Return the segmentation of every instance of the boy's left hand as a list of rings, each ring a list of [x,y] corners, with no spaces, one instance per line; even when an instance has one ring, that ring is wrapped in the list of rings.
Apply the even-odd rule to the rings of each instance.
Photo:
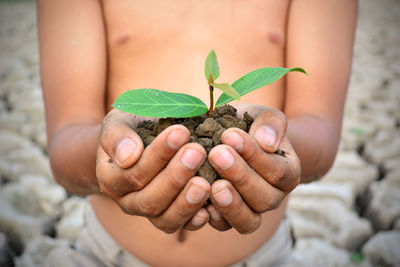
[[[221,231],[234,228],[240,233],[245,234],[254,232],[261,225],[261,214],[279,207],[283,199],[299,184],[301,171],[300,161],[289,141],[285,136],[287,124],[285,115],[280,110],[258,106],[247,106],[258,111],[250,115],[257,115],[248,134],[237,128],[232,128],[225,131],[221,138],[223,144],[212,149],[209,154],[210,162],[223,179],[215,182],[212,186],[210,198],[213,204],[207,207],[210,214],[210,225]],[[285,157],[273,153],[279,148],[285,152]]]

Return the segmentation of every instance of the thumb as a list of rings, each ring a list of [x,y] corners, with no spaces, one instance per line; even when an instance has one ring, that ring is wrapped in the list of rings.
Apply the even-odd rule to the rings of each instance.
[[[257,142],[264,151],[271,153],[273,153],[277,151],[286,133],[287,125],[287,120],[285,115],[280,110],[271,108],[266,111],[258,115],[252,125],[250,129],[249,134],[255,138]]]
[[[143,150],[143,143],[139,135],[131,127],[136,123],[131,121],[136,119],[131,115],[114,110],[109,113],[104,121],[100,136],[100,144],[109,157],[121,168],[129,168],[138,160]]]

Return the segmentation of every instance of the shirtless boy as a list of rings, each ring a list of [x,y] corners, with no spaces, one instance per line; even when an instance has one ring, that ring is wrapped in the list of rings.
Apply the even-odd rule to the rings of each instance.
[[[288,235],[286,230],[281,231],[289,192],[300,182],[310,182],[319,178],[328,171],[335,157],[340,136],[343,110],[350,72],[357,7],[356,0],[252,0],[188,1],[78,0],[37,0],[41,63],[41,74],[46,110],[49,157],[55,179],[71,193],[90,196],[93,219],[103,235],[86,228],[86,236],[76,250],[65,252],[69,257],[53,256],[53,261],[64,262],[68,260],[80,266],[112,265],[117,266],[147,264],[154,266],[227,266],[250,260],[258,252],[267,259],[254,261],[257,266],[274,266],[289,263],[287,244],[280,244]],[[248,135],[238,129],[229,129],[222,136],[223,145],[216,146],[209,154],[209,160],[224,179],[209,185],[204,178],[194,176],[207,154],[198,144],[188,143],[189,133],[183,126],[168,127],[146,150],[134,129],[141,118],[111,109],[111,105],[118,95],[127,90],[137,88],[153,88],[195,95],[207,103],[207,85],[203,75],[204,59],[213,48],[219,56],[222,80],[230,82],[250,71],[267,66],[302,67],[311,75],[289,73],[286,78],[242,98],[238,111],[249,110],[257,117]],[[273,153],[279,147],[286,151],[287,159],[283,160]],[[116,250],[107,246],[112,243],[121,246]],[[209,197],[213,204],[202,207]],[[102,241],[100,235],[108,237]]]

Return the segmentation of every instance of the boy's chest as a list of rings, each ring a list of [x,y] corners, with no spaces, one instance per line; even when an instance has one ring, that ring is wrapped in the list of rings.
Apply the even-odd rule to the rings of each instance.
[[[164,41],[166,46],[170,42],[186,42],[193,43],[224,39],[238,45],[255,40],[280,44],[284,43],[286,20],[289,0],[255,0],[251,1],[235,0],[189,0],[185,1],[179,0],[164,1],[152,0],[143,1],[133,0],[103,0],[104,13],[108,37],[109,46],[120,46],[133,40],[138,45],[147,43]]]
[[[257,68],[268,66],[283,66],[284,62],[285,33],[288,10],[290,0],[254,0],[250,1],[240,0],[177,0],[163,1],[149,0],[145,1],[133,0],[102,0],[105,25],[107,31],[108,53],[109,57],[108,78],[109,100],[110,104],[121,93],[126,90],[136,88],[155,88],[169,91],[187,93],[195,95],[207,102],[208,90],[203,90],[205,85],[203,72],[205,58],[211,49],[215,50],[219,59],[221,71],[220,82],[232,82],[244,74]],[[282,92],[281,84],[276,84],[276,92]],[[275,90],[269,90],[270,94]]]

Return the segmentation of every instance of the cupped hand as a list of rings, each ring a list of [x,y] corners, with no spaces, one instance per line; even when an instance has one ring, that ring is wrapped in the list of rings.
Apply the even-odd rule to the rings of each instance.
[[[210,198],[213,204],[206,207],[210,215],[210,225],[221,231],[234,227],[241,234],[251,233],[258,229],[261,223],[261,214],[279,207],[284,198],[299,184],[301,171],[299,159],[289,141],[285,136],[287,124],[286,118],[280,110],[260,106],[246,105],[237,108],[239,112],[245,108],[255,119],[248,134],[237,128],[231,128],[225,131],[221,137],[222,144],[213,148],[209,154],[209,161],[223,179],[217,181],[212,185]],[[275,153],[279,148],[285,152],[284,156]]]
[[[190,133],[185,127],[178,125],[169,127],[157,136],[151,144],[145,148],[141,139],[134,130],[143,118],[135,116],[113,109],[106,117],[103,122],[97,154],[96,173],[101,190],[118,204],[125,213],[143,216],[147,218],[158,228],[167,233],[172,233],[183,227],[189,230],[197,230],[207,223],[209,218],[208,212],[202,207],[209,197],[210,193],[210,184],[202,177],[193,177],[207,156],[204,148],[197,144],[189,143]]]

